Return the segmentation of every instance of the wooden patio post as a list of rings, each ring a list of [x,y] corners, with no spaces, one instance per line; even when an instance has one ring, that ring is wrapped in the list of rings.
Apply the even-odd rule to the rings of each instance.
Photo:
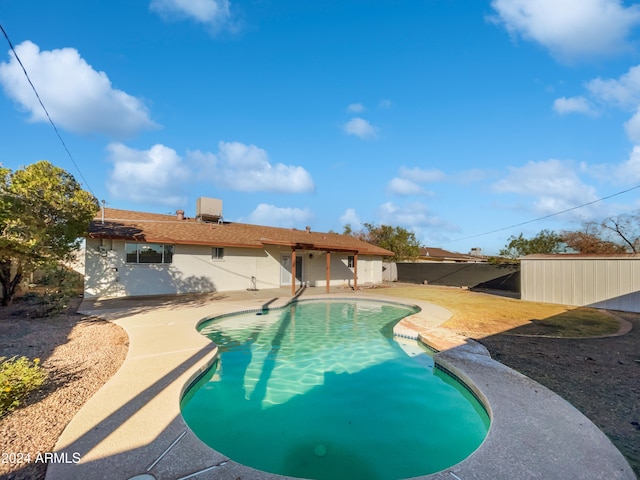
[[[331,276],[330,271],[330,251],[327,251],[326,262],[326,293],[330,293],[330,280]]]
[[[292,278],[291,289],[291,295],[295,297],[296,283],[296,252],[295,248],[292,248],[291,263],[291,274]]]
[[[354,257],[354,290],[357,290],[357,270],[358,254],[359,253],[355,252]]]

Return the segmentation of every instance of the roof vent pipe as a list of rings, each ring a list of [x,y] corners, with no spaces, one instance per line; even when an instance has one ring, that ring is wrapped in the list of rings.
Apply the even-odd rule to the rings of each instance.
[[[182,210],[178,210],[176,211],[177,219],[180,221],[184,220],[184,211]]]

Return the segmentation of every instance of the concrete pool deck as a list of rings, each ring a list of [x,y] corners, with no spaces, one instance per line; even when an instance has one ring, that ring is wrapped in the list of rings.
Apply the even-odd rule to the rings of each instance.
[[[291,300],[289,288],[251,292],[226,292],[196,296],[116,299],[84,301],[80,312],[111,321],[124,328],[129,336],[129,351],[121,368],[82,408],[66,428],[56,444],[55,452],[70,462],[50,463],[46,480],[63,480],[78,478],[185,480],[190,479],[281,479],[285,477],[255,470],[236,463],[202,443],[185,424],[180,413],[179,400],[190,382],[214,361],[216,347],[195,329],[202,319],[230,312],[283,306]],[[440,351],[436,356],[437,363],[466,382],[484,403],[491,415],[491,427],[483,444],[464,461],[440,472],[418,478],[427,480],[516,479],[636,479],[635,475],[624,458],[607,437],[589,420],[561,397],[539,384],[493,360],[481,345],[438,328],[450,315],[447,310],[429,303],[380,295],[385,291],[377,289],[320,294],[311,287],[299,296],[305,299],[352,298],[377,299],[418,305],[422,311],[400,322],[394,331],[404,336],[419,336]],[[80,455],[79,463],[71,462]]]

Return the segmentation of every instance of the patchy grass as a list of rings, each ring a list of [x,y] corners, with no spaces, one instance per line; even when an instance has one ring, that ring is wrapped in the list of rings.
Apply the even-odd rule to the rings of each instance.
[[[439,305],[451,311],[452,317],[442,326],[475,339],[500,333],[565,337],[589,337],[613,334],[619,330],[620,324],[616,318],[604,311],[596,309],[525,301],[450,287],[400,285],[385,290],[385,295],[395,296],[426,301]]]

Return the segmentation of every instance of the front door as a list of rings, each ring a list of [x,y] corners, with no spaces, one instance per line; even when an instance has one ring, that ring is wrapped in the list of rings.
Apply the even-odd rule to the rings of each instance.
[[[291,285],[291,254],[282,255],[281,260],[281,279],[280,283],[282,287],[283,286]],[[303,277],[303,259],[302,255],[296,255],[296,285],[301,285]]]

